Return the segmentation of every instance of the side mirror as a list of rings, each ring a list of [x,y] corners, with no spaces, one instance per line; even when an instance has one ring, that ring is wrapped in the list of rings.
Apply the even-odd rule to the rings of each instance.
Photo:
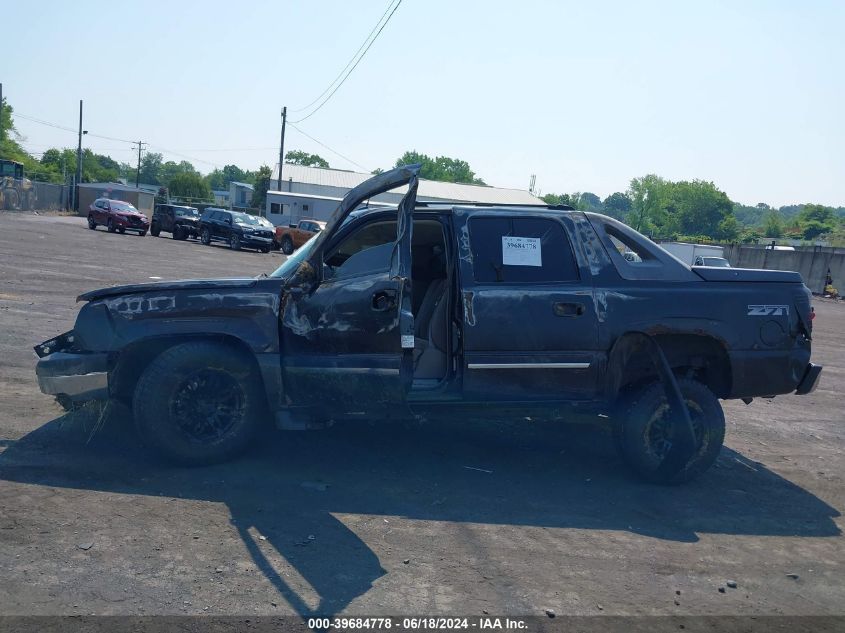
[[[285,285],[285,290],[294,296],[308,293],[316,286],[319,281],[316,271],[308,260],[301,262],[301,263]]]

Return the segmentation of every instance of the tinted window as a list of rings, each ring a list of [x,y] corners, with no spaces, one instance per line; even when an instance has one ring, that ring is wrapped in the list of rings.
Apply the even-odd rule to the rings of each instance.
[[[476,217],[469,220],[469,229],[473,260],[474,279],[479,282],[506,282],[517,283],[574,281],[579,279],[578,268],[566,233],[560,222],[542,218]]]

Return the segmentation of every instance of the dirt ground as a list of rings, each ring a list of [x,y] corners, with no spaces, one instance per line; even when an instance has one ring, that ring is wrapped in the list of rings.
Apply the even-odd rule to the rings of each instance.
[[[337,426],[325,432],[272,433],[252,455],[231,464],[188,470],[160,464],[138,448],[129,429],[127,410],[106,410],[102,429],[94,435],[98,411],[67,415],[36,387],[33,345],[73,327],[78,293],[103,286],[154,279],[252,275],[275,268],[284,258],[158,238],[89,231],[81,218],[0,214],[0,614],[347,614],[542,615],[547,608],[562,614],[793,614],[845,614],[845,543],[843,527],[845,456],[845,305],[816,300],[814,360],[825,365],[819,390],[808,396],[725,403],[728,425],[726,445],[716,467],[693,484],[667,489],[633,481],[614,453],[609,436],[598,430],[523,423],[495,425],[457,420],[449,424],[366,424]],[[720,592],[729,579],[738,585]]]

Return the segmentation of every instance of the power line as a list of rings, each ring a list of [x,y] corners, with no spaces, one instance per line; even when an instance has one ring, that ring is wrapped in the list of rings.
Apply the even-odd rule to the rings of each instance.
[[[77,134],[77,130],[57,124],[36,118],[21,114],[17,112],[13,112],[12,116],[30,121],[51,127]]]
[[[370,48],[377,39],[396,11],[401,4],[402,0],[398,0],[387,18],[383,23],[357,60],[342,79],[321,103],[311,112],[302,118],[296,121],[288,122],[292,124],[303,122],[318,112],[332,97],[348,78],[366,54]]]
[[[149,143],[148,146],[159,149],[159,150],[193,162],[198,162],[207,164],[217,168],[221,166],[217,163],[193,157],[168,149],[156,144]]]
[[[269,146],[267,147],[252,147],[230,148],[181,148],[177,151],[204,152],[224,152],[247,151],[265,151],[278,149],[274,146]]]
[[[390,0],[389,4],[362,44],[360,46],[341,71],[319,96],[307,105],[301,108],[295,109],[291,109],[291,112],[301,112],[307,110],[324,96],[341,77],[355,60],[359,54],[373,35],[390,10],[395,0]]]
[[[291,122],[287,122],[298,132],[324,148],[350,163],[367,172],[371,171],[370,170],[328,146],[304,131]]]

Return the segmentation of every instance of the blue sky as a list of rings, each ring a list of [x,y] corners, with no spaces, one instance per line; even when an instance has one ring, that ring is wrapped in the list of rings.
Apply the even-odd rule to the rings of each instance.
[[[405,0],[355,72],[323,109],[298,127],[368,169],[388,167],[407,149],[465,159],[488,184],[526,189],[533,173],[542,192],[592,191],[603,197],[626,187],[631,178],[653,172],[671,179],[711,179],[733,199],[750,204],[765,202],[777,205],[806,202],[845,205],[845,37],[845,1],[622,2]],[[79,98],[85,101],[85,128],[100,135],[143,140],[172,160],[188,157],[203,173],[229,162],[251,168],[276,162],[280,107],[298,108],[311,102],[338,74],[385,10],[389,1],[318,0],[294,2],[100,2],[39,2],[37,20],[27,3],[13,3],[3,10],[4,29],[0,75],[5,97],[19,113],[76,128]],[[15,122],[32,151],[76,144],[71,133],[19,119]],[[336,168],[359,169],[289,128],[286,147],[320,153]],[[86,137],[85,145],[124,161],[133,160],[130,144]]]

